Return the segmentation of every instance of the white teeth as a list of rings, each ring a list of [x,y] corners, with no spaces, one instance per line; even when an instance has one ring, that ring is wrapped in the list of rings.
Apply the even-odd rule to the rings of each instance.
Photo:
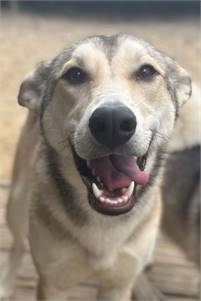
[[[129,186],[126,192],[126,194],[128,197],[129,198],[130,198],[134,190],[135,183],[132,181]]]
[[[117,202],[121,204],[122,203],[126,203],[128,200],[128,196],[122,196],[118,198],[117,201]]]
[[[105,197],[101,197],[98,199],[102,202],[106,202],[106,198]]]
[[[135,185],[136,184],[132,181],[129,186],[126,190],[125,194],[119,197],[114,198],[112,197],[111,199],[105,195],[104,196],[104,191],[98,188],[96,184],[97,183],[92,183],[92,187],[93,193],[97,200],[98,199],[103,203],[111,204],[112,205],[123,204],[127,203],[129,199],[133,193]]]
[[[99,198],[103,193],[103,191],[99,189],[95,183],[92,184],[92,189],[94,194],[96,198]]]
[[[123,201],[126,202],[128,200],[128,196],[122,196]]]
[[[108,203],[112,204],[111,200],[108,198],[107,198],[104,200]]]

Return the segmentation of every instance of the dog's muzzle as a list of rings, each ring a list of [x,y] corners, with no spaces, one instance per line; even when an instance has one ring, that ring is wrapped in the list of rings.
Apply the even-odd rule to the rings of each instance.
[[[89,204],[98,212],[109,215],[117,215],[125,213],[131,210],[135,203],[135,197],[136,185],[145,186],[149,180],[149,175],[144,169],[146,163],[147,153],[140,157],[137,157],[131,154],[130,156],[118,151],[118,147],[124,146],[132,137],[135,133],[137,124],[136,118],[134,114],[128,107],[116,102],[116,103],[105,104],[95,109],[88,121],[89,130],[96,141],[97,145],[104,146],[104,148],[108,149],[108,154],[85,160],[80,157],[73,148],[74,159],[78,170],[82,178],[88,189],[89,195]]]

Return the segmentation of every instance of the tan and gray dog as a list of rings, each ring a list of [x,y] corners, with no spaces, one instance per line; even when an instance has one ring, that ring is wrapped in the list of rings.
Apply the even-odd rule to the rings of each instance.
[[[98,300],[113,300],[117,301],[129,299],[129,294],[137,276],[151,260],[160,219],[161,207],[159,190],[161,169],[168,140],[173,130],[180,106],[188,99],[191,93],[191,84],[188,74],[172,59],[158,51],[149,44],[130,35],[121,34],[109,37],[103,36],[89,37],[64,50],[52,60],[41,63],[22,83],[19,94],[19,103],[29,108],[29,114],[19,142],[14,169],[13,182],[8,207],[8,223],[14,238],[14,243],[9,265],[4,273],[0,289],[2,297],[10,294],[24,249],[25,238],[28,236],[35,265],[39,275],[38,300],[64,300],[69,288],[88,278],[95,278],[99,283]]]

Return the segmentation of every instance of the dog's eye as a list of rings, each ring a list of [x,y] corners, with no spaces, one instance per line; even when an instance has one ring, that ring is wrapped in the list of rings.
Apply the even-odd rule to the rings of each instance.
[[[152,66],[152,65],[146,64],[142,66],[137,70],[136,74],[136,78],[140,80],[151,80],[154,76],[159,74],[157,70]]]
[[[69,69],[62,77],[63,79],[67,80],[70,84],[75,85],[81,84],[87,81],[87,77],[88,79],[87,73],[78,67],[73,67]]]

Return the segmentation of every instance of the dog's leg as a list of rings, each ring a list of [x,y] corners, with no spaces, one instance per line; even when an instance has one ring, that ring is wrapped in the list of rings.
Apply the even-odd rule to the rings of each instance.
[[[10,196],[8,203],[7,218],[9,228],[11,233],[13,237],[13,243],[11,251],[7,262],[5,262],[3,266],[0,270],[0,300],[4,298],[9,297],[12,295],[15,283],[16,278],[23,256],[25,248],[25,240],[27,232],[27,224],[26,211],[28,206],[25,197],[25,191],[18,181],[12,188]]]
[[[40,301],[45,300],[45,294],[43,286],[43,282],[41,278],[39,278],[37,288],[37,297],[36,295],[37,300],[42,300]]]
[[[57,289],[54,283],[45,281],[40,277],[38,282],[37,291],[37,296],[36,300],[40,301],[47,300],[54,300],[61,301],[65,300],[67,301],[67,290],[63,290],[58,288]]]
[[[131,300],[132,290],[133,285],[131,284],[125,287],[104,287],[100,288],[98,293],[97,300],[104,301],[129,301]]]
[[[106,270],[99,275],[100,279],[100,286],[98,291],[97,300],[101,301],[105,300],[110,301],[127,301],[131,300],[132,289],[138,274],[141,269],[141,263],[132,256],[128,254],[124,253],[116,261],[114,266]]]
[[[15,239],[12,250],[10,254],[8,262],[4,264],[5,265],[1,268],[0,277],[0,300],[4,298],[10,297],[12,295],[18,270],[21,263],[24,251],[24,244],[21,240]]]
[[[54,289],[54,285],[49,285],[45,284],[45,282],[40,278],[38,282],[37,291],[37,299],[35,299],[39,301],[46,300],[51,300],[53,299],[58,300],[62,300],[59,291],[58,293],[56,289]],[[65,300],[64,297],[63,300]]]

